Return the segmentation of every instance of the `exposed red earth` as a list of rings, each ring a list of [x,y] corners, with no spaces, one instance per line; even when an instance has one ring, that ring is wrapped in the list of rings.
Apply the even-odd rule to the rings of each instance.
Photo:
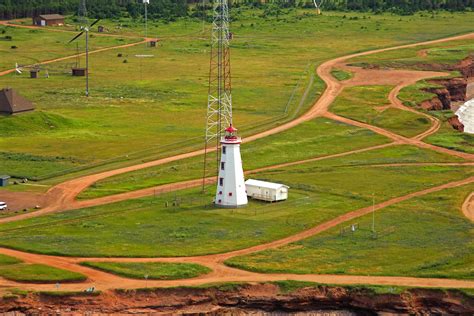
[[[88,314],[93,310],[95,315],[122,315],[126,314],[145,315],[227,315],[242,316],[246,315],[263,316],[271,314],[280,315],[280,311],[287,313],[295,312],[299,315],[334,315],[343,316],[380,314],[385,315],[429,315],[434,311],[441,315],[468,315],[474,308],[474,302],[463,293],[453,290],[446,291],[426,289],[411,289],[402,293],[393,293],[377,294],[368,289],[320,285],[298,289],[287,293],[276,284],[266,283],[240,285],[227,289],[215,288],[170,288],[110,291],[93,297],[89,295],[61,296],[48,295],[48,293],[32,294],[3,301],[3,310],[20,311],[26,315],[35,314],[39,311],[43,314],[78,315]]]
[[[225,266],[223,262],[232,257],[278,247],[313,236],[343,223],[371,212],[373,207],[366,207],[343,215],[305,231],[276,241],[248,248],[221,254],[194,257],[162,258],[87,258],[88,261],[154,262],[195,262],[209,267],[214,271],[206,275],[191,279],[171,281],[148,281],[127,279],[78,265],[84,258],[59,257],[33,254],[7,249],[0,249],[0,253],[13,256],[30,263],[41,263],[82,273],[88,276],[88,280],[81,284],[63,284],[61,290],[82,290],[86,287],[93,285],[102,290],[118,288],[136,288],[148,286],[159,286],[198,285],[206,283],[225,282],[262,282],[280,280],[297,280],[336,284],[361,284],[456,288],[474,288],[474,281],[449,279],[372,276],[328,275],[262,274],[239,270]],[[254,172],[287,166],[360,152],[397,144],[407,144],[466,159],[465,165],[472,165],[474,155],[451,150],[424,143],[422,139],[438,130],[440,122],[428,116],[432,124],[430,129],[412,138],[407,138],[368,124],[341,117],[329,112],[329,107],[345,87],[356,85],[396,85],[389,97],[390,105],[404,110],[415,111],[402,105],[396,96],[401,88],[420,80],[444,75],[445,73],[402,70],[379,70],[350,67],[355,76],[352,80],[340,82],[331,76],[332,67],[348,67],[344,64],[353,57],[368,55],[385,51],[462,39],[474,39],[474,33],[426,42],[375,50],[342,57],[323,63],[317,70],[318,75],[326,82],[327,88],[321,97],[309,111],[299,118],[269,130],[246,138],[244,142],[248,142],[280,132],[317,117],[325,117],[368,129],[390,138],[393,142],[389,144],[323,157],[262,168]],[[64,182],[50,189],[45,195],[45,208],[36,212],[1,219],[0,223],[10,222],[87,206],[99,205],[153,194],[156,189],[175,190],[201,184],[199,179],[107,197],[86,201],[75,201],[76,195],[97,181],[115,175],[203,154],[203,150],[199,150],[146,163],[86,176]],[[474,183],[474,176],[463,180],[455,181],[388,200],[376,205],[374,209],[379,210],[412,198],[447,189]],[[22,284],[0,279],[0,287],[18,287],[34,290],[54,290],[53,285]],[[472,194],[463,205],[464,214],[472,219]]]

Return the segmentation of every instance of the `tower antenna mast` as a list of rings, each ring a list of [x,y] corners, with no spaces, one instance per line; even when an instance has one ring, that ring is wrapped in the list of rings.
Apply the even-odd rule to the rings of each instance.
[[[87,23],[87,11],[86,0],[81,0],[79,5],[78,14],[78,21],[81,26],[85,26]]]
[[[149,37],[148,36],[148,6],[150,2],[150,0],[143,0],[144,7],[144,11],[145,29],[145,38]],[[147,42],[146,45],[148,44]]]
[[[229,17],[228,0],[214,0],[213,9],[213,17],[211,41],[211,46],[208,100],[206,117],[205,146],[203,181],[202,186],[204,192],[205,189],[206,179],[214,169],[219,173],[220,154],[220,141],[225,129],[232,124],[232,106],[230,56],[230,42],[232,35],[229,30]],[[216,159],[215,164],[209,161],[209,153],[214,151],[214,147],[216,152]]]

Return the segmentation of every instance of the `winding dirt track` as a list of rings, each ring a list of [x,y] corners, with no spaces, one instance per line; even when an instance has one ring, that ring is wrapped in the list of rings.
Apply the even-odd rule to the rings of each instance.
[[[108,47],[103,48],[95,50],[89,52],[89,54],[95,54],[111,50],[136,46],[150,41],[152,40],[148,38],[146,39],[138,42],[121,45]],[[41,62],[34,64],[35,65],[44,65],[62,61],[79,57],[85,56],[85,53],[81,53],[79,54],[71,55],[59,58],[57,58]],[[15,68],[0,72],[0,76],[4,76],[11,73],[15,72],[16,70]]]
[[[474,222],[474,192],[468,196],[463,204],[462,209],[464,215],[469,219]]]
[[[202,264],[212,268],[213,272],[207,275],[192,279],[173,281],[145,281],[126,279],[77,265],[85,258],[73,258],[38,255],[0,248],[0,253],[14,256],[31,263],[41,263],[82,273],[88,276],[89,280],[85,283],[63,285],[61,289],[74,290],[83,289],[88,286],[95,285],[101,290],[117,288],[134,288],[148,286],[196,285],[205,283],[235,281],[258,282],[289,279],[340,284],[366,284],[435,287],[474,288],[474,281],[424,278],[334,275],[259,274],[226,267],[223,262],[232,257],[275,248],[310,237],[348,221],[370,213],[373,207],[366,207],[343,215],[305,231],[276,241],[244,249],[221,254],[193,257],[139,259],[141,258],[90,258],[86,260],[101,261],[145,262],[155,261],[166,262],[193,262]],[[374,126],[338,116],[328,111],[330,105],[346,86],[364,84],[391,84],[396,86],[390,95],[390,105],[405,110],[414,111],[403,106],[396,96],[401,89],[419,80],[442,75],[444,73],[395,70],[372,70],[354,69],[355,76],[352,80],[342,83],[334,79],[330,73],[331,69],[336,66],[348,67],[344,64],[351,58],[392,50],[463,39],[474,39],[474,33],[465,35],[354,54],[338,58],[324,63],[317,69],[318,75],[327,83],[327,88],[316,104],[303,116],[273,129],[248,137],[245,142],[251,141],[275,134],[317,117],[325,117],[352,125],[363,127],[390,138],[392,143],[325,157],[321,157],[253,170],[255,172],[360,152],[397,144],[408,144],[463,158],[469,161],[474,160],[474,155],[458,152],[424,143],[423,138],[437,131],[440,122],[430,117],[433,126],[427,131],[412,138],[407,138]],[[85,206],[99,205],[116,201],[128,199],[153,193],[156,188],[147,189],[94,200],[77,202],[75,198],[80,192],[95,182],[114,175],[158,165],[194,156],[200,155],[204,152],[200,150],[151,162],[83,177],[65,182],[54,187],[47,192],[49,205],[41,211],[0,220],[0,223],[18,220]],[[376,205],[376,210],[416,197],[446,189],[462,186],[474,183],[474,176],[469,178],[440,185],[392,199]],[[20,287],[38,290],[53,290],[53,285],[24,284]],[[199,179],[166,186],[169,191],[192,185]],[[464,203],[463,210],[465,214],[471,214],[473,194]],[[0,286],[19,286],[14,282],[0,280]],[[454,165],[473,165],[471,162],[451,164]]]
[[[149,38],[145,38],[144,40],[132,43],[122,45],[112,46],[90,51],[89,54],[95,54],[107,51],[112,50],[131,47],[146,43],[155,39]],[[79,57],[85,56],[85,53],[79,53],[81,54],[76,54],[44,61],[33,64],[36,65],[44,65],[62,61]],[[9,21],[0,21],[0,25],[6,25],[14,27],[24,28],[31,29],[41,29],[38,27],[34,26],[18,25],[10,24]],[[4,71],[0,71],[0,76],[4,76],[11,73],[15,72],[16,70],[15,68]],[[117,35],[109,34],[98,33],[93,35],[108,37],[118,37]],[[45,29],[48,31],[67,32],[71,33],[70,31],[66,31],[53,29]],[[126,36],[119,36],[122,37],[128,37]]]
[[[99,289],[104,290],[120,288],[136,288],[148,286],[158,287],[192,285],[197,285],[220,282],[263,282],[279,280],[297,280],[337,284],[362,284],[452,288],[474,288],[474,281],[464,280],[402,277],[368,276],[334,275],[324,275],[266,274],[256,273],[235,269],[224,265],[224,261],[235,256],[245,255],[264,250],[277,248],[315,235],[348,221],[370,213],[374,209],[370,206],[343,215],[305,231],[282,239],[248,248],[221,254],[192,257],[158,258],[79,258],[61,257],[32,254],[8,249],[0,248],[0,253],[16,257],[26,262],[46,264],[51,266],[81,273],[89,277],[86,283],[61,285],[63,290],[80,290],[90,286],[95,286]],[[192,279],[169,281],[156,281],[134,280],[120,277],[78,265],[81,261],[120,262],[182,262],[202,264],[212,269],[212,273]],[[466,185],[474,182],[474,176],[466,179],[452,182],[389,200],[375,205],[375,211],[413,198],[447,189]],[[35,290],[53,290],[53,285],[24,284],[20,287]],[[0,279],[0,286],[20,286],[17,283]]]
[[[422,142],[421,138],[437,131],[439,121],[428,131],[421,134],[412,139],[398,135],[378,127],[338,116],[328,111],[330,106],[345,87],[349,86],[367,84],[385,84],[396,85],[394,91],[398,91],[402,88],[423,79],[446,75],[445,73],[403,70],[372,70],[356,68],[351,69],[355,74],[354,78],[346,82],[339,82],[331,74],[332,67],[348,67],[344,64],[351,58],[373,54],[392,50],[464,39],[474,39],[474,33],[431,41],[411,44],[353,54],[328,61],[319,66],[317,70],[318,75],[325,81],[327,88],[313,107],[301,117],[274,128],[251,136],[244,139],[244,143],[252,141],[281,132],[318,117],[325,117],[348,124],[368,129],[387,137],[398,144],[408,144],[424,148],[470,160],[474,160],[474,155],[455,151]],[[109,177],[129,172],[164,164],[171,162],[202,155],[204,150],[195,151],[140,164],[99,173],[70,180],[55,186],[47,192],[45,198],[47,206],[39,211],[10,218],[1,219],[0,223],[40,216],[45,214],[80,208],[86,205],[90,206],[130,199],[142,196],[147,192],[151,195],[158,188],[152,188],[147,191],[125,193],[112,197],[97,199],[92,202],[77,202],[76,197],[81,192],[96,182]],[[397,98],[395,93],[390,93],[390,101],[393,106],[407,110]],[[167,187],[168,190],[176,190],[193,185],[188,180],[187,182],[174,184]]]

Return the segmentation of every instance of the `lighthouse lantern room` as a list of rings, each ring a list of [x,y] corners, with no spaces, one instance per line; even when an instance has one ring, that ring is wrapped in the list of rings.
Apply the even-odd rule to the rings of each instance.
[[[237,136],[237,130],[231,124],[225,131],[225,135],[221,140],[221,155],[218,180],[215,200],[215,204],[219,207],[235,208],[244,206],[248,204],[242,163],[240,151],[241,138]]]

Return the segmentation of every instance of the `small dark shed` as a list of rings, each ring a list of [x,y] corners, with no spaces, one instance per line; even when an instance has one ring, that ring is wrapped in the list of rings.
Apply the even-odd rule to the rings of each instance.
[[[7,88],[0,91],[0,114],[6,114],[10,115],[34,110],[34,105],[28,100],[24,98],[18,94],[13,89]]]
[[[42,26],[60,26],[64,25],[65,21],[65,17],[61,15],[57,14],[43,14],[45,15],[40,15],[33,18],[33,25]]]
[[[33,69],[31,70],[30,71],[30,78],[37,79],[38,77],[39,70],[37,69]]]
[[[86,75],[86,68],[72,68],[72,75],[75,76],[79,76],[81,77]]]
[[[4,175],[0,175],[0,187],[4,187],[8,185],[8,182],[10,178],[10,176]]]

